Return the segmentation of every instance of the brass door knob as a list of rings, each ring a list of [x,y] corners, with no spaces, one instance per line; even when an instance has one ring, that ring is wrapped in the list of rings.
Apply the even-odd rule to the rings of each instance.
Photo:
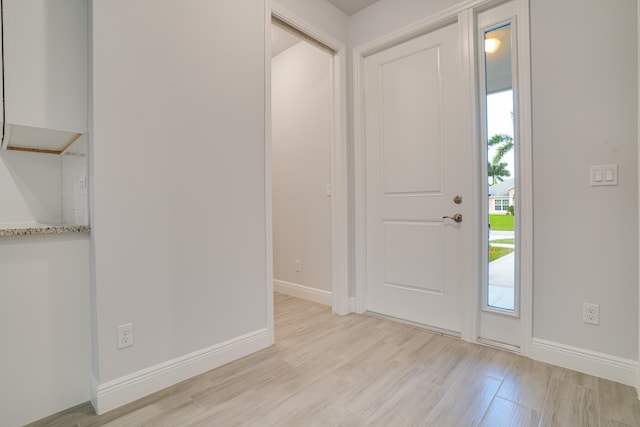
[[[452,216],[443,216],[442,219],[451,219],[457,223],[463,222],[462,221],[462,214],[458,213],[457,213]]]

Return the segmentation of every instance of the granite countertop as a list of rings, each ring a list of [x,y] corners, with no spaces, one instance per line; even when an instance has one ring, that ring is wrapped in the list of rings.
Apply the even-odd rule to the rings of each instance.
[[[37,235],[63,234],[74,233],[86,233],[90,232],[90,227],[87,225],[71,225],[57,226],[36,225],[29,227],[14,227],[0,226],[0,237],[18,236]]]

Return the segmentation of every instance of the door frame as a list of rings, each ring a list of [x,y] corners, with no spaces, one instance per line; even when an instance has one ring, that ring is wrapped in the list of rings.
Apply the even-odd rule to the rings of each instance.
[[[275,17],[331,49],[335,52],[332,59],[332,114],[331,167],[331,217],[332,311],[337,314],[346,314],[350,312],[348,295],[349,289],[349,240],[348,193],[347,107],[346,88],[346,46],[303,19],[269,0],[265,0],[265,171],[266,253],[267,309],[268,332],[271,338],[271,343],[275,342],[274,304],[273,297],[273,237],[272,176],[271,103],[271,16]]]
[[[499,0],[468,0],[430,16],[404,28],[354,48],[352,53],[353,63],[354,189],[355,225],[354,229],[355,249],[355,312],[362,313],[367,310],[367,295],[366,180],[364,101],[364,59],[368,56],[451,23],[458,22],[461,42],[461,63],[463,67],[463,98],[469,100],[461,114],[465,138],[473,143],[475,148],[474,177],[480,177],[480,136],[476,52],[476,13],[503,2]],[[529,0],[515,0],[518,16],[518,38],[520,45],[518,50],[519,78],[520,144],[519,171],[521,178],[520,212],[521,282],[521,354],[529,354],[532,335],[532,272],[533,250],[531,124]],[[463,312],[461,336],[465,341],[478,342],[480,318],[481,239],[480,233],[485,231],[481,215],[476,215],[472,225],[474,239],[473,246],[478,254],[473,265],[476,283],[463,288],[462,304]],[[480,193],[476,188],[472,198],[478,209],[481,205]]]

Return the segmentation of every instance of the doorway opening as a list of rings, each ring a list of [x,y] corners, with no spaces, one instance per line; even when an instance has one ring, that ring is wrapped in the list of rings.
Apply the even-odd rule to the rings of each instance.
[[[271,131],[273,258],[274,287],[276,291],[331,306],[332,302],[331,223],[331,197],[332,85],[332,67],[333,51],[276,18],[271,19]]]
[[[358,312],[372,311],[407,320],[407,308],[415,307],[416,318],[428,311],[415,295],[428,297],[452,296],[460,313],[457,325],[445,329],[459,332],[463,339],[526,353],[531,334],[531,266],[532,262],[530,80],[529,65],[528,4],[526,0],[501,1],[471,2],[445,16],[439,15],[417,27],[412,26],[354,49],[354,139],[356,291]],[[424,34],[438,35],[442,29],[457,24],[457,31],[448,35],[463,52],[463,66],[454,67],[452,72],[433,72],[434,88],[445,88],[442,104],[427,106],[424,101],[438,96],[415,96],[429,93],[425,76],[446,62],[431,60],[429,48],[437,45],[441,59],[447,44],[438,42],[426,43],[424,48],[412,50]],[[493,30],[509,29],[503,48],[510,53],[497,70],[506,72],[506,77],[495,74],[485,57]],[[494,126],[486,120],[487,108],[494,117],[494,104],[506,105],[507,130],[493,130]],[[448,155],[423,155],[427,148],[435,151],[443,134],[448,135],[444,149],[452,149],[453,134],[460,138],[460,146]],[[513,259],[499,272],[496,264],[489,265],[489,243]],[[439,118],[456,99],[470,99],[454,109],[456,119],[430,122],[425,118]],[[512,222],[502,230],[496,224],[489,230],[490,215],[489,194],[495,194],[490,213]],[[433,214],[419,204],[422,200],[435,201],[441,196],[443,202]],[[499,193],[488,191],[494,175],[498,184],[512,178]],[[444,174],[446,163],[428,164],[440,158],[454,162],[451,177]],[[426,244],[453,239],[433,251]],[[422,324],[444,323],[441,319],[412,320]],[[437,172],[437,179],[428,182],[425,170]],[[440,124],[457,123],[457,128],[439,130]],[[467,172],[473,174],[471,188],[465,185]],[[447,88],[445,79],[457,79],[459,83]],[[499,134],[489,152],[487,139]],[[451,286],[446,282],[459,277],[459,287]],[[506,280],[500,282],[494,273],[500,273]],[[490,171],[494,166],[507,172]],[[425,148],[425,141],[437,142]],[[428,273],[436,278],[425,281]],[[471,155],[456,159],[456,154]],[[474,143],[465,148],[465,141]],[[446,283],[438,288],[433,284]]]
[[[335,314],[345,314],[350,312],[348,293],[349,287],[348,182],[346,112],[346,46],[282,8],[271,4],[271,12],[266,18],[266,73],[265,179],[267,236],[266,241],[267,314],[269,332],[274,342],[274,287],[289,294],[330,305]],[[272,60],[272,34],[279,29],[285,31],[285,46]],[[286,62],[296,64],[298,72],[287,72]],[[294,202],[298,203],[297,216],[290,220]],[[309,73],[303,70],[312,64],[316,64]],[[320,219],[321,224],[314,224],[313,218]],[[277,168],[279,164],[286,164],[284,169]],[[286,71],[277,73],[275,67]],[[299,244],[306,242],[306,249]]]

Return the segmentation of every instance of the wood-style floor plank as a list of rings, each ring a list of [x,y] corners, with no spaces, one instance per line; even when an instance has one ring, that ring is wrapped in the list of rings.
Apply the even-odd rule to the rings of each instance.
[[[502,398],[533,409],[542,409],[553,371],[553,366],[522,357],[518,357],[503,382],[499,390],[497,395]]]
[[[277,293],[275,297],[276,345],[163,390],[101,416],[95,415],[90,404],[84,404],[31,424],[31,427],[159,426],[163,427],[216,426],[399,426],[484,426],[488,427],[529,426],[593,426],[619,427],[640,426],[640,404],[633,388],[587,375],[538,362],[507,352],[466,342],[382,318],[352,314],[344,316],[333,315],[328,307]]]
[[[443,397],[426,419],[425,425],[437,427],[478,426],[492,402],[501,382],[494,378],[478,373],[470,372],[466,375],[461,375],[448,389]]]
[[[543,408],[542,425],[590,426],[598,426],[599,422],[599,406],[597,396],[597,391],[590,388],[579,385],[574,382],[564,381],[558,378],[552,378],[549,385]]]
[[[484,417],[480,425],[483,427],[493,427],[497,426],[506,427],[535,427],[539,425],[540,421],[540,413],[536,410],[522,406],[510,401],[503,399],[499,397],[495,397]]]
[[[623,385],[604,379],[598,379],[598,383],[600,403],[600,410],[601,416],[609,420],[632,426],[640,426],[640,408],[635,390],[631,387]]]

